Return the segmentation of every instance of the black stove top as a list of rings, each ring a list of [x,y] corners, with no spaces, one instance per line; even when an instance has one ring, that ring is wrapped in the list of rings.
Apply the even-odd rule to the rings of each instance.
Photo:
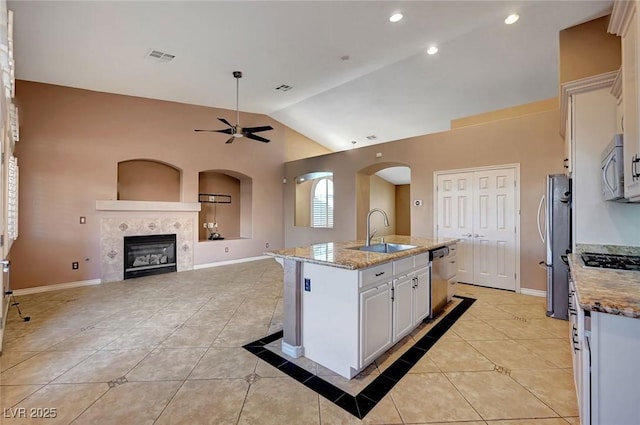
[[[583,253],[582,258],[586,266],[591,267],[603,268],[610,269],[627,270],[640,271],[640,256],[610,254],[588,253]]]

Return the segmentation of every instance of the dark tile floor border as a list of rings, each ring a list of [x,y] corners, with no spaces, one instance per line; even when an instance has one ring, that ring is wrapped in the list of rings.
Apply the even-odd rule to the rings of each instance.
[[[354,396],[282,357],[266,348],[267,344],[282,338],[283,332],[279,331],[243,346],[247,350],[258,357],[327,399],[359,419],[363,419],[382,399],[409,371],[467,310],[476,300],[473,298],[455,295],[462,301],[445,316],[419,340],[359,393]]]

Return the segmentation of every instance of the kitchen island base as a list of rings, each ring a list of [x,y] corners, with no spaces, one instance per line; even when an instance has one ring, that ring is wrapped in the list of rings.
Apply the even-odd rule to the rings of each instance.
[[[401,251],[379,252],[364,250],[356,243],[329,243],[269,252],[284,266],[283,352],[295,358],[303,355],[346,378],[353,378],[393,345],[413,330],[431,314],[431,298],[429,250],[454,244],[456,240],[432,240],[421,238],[396,236],[387,238],[403,247]]]

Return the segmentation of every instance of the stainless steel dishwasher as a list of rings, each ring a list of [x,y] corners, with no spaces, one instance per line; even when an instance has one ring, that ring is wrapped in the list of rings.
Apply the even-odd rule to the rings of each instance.
[[[449,247],[443,247],[431,251],[429,256],[432,263],[431,272],[431,297],[432,313],[431,317],[435,317],[443,308],[448,303],[448,275],[447,262],[446,258],[449,254]]]

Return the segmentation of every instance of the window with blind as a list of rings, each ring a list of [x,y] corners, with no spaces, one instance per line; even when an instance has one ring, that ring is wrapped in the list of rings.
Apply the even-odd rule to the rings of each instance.
[[[312,217],[311,222],[312,227],[321,228],[333,228],[333,211],[334,207],[333,198],[333,183],[331,178],[321,178],[316,181],[314,185],[311,206],[311,213]]]

